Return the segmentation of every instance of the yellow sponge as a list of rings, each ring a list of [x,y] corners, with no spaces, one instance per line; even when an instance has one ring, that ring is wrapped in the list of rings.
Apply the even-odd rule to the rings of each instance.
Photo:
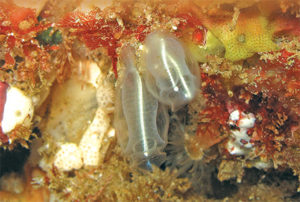
[[[206,24],[210,30],[224,45],[226,50],[225,54],[225,58],[232,61],[236,61],[250,57],[255,53],[260,52],[273,51],[277,49],[276,44],[272,40],[273,30],[266,17],[262,16],[259,12],[241,12],[237,20],[235,25],[230,21],[216,22],[218,21],[208,20]]]

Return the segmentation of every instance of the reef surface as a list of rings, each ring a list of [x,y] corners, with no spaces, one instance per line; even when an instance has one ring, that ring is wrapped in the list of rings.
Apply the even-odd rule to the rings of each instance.
[[[10,1],[0,0],[0,201],[65,201],[259,201],[299,201],[300,197],[300,78],[300,2],[296,0],[247,0],[243,1],[235,0],[186,0],[182,1],[170,0],[119,0],[111,1],[75,0]]]

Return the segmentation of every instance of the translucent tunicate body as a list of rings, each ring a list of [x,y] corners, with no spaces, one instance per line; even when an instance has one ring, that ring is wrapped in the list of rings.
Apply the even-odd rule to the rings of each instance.
[[[161,138],[166,142],[168,141],[168,131],[169,127],[170,119],[167,108],[165,105],[159,103],[158,108],[157,114],[156,121],[158,132],[159,133]]]
[[[117,102],[116,117],[115,125],[121,137],[118,137],[119,141],[125,152],[125,153],[129,155],[137,166],[152,170],[152,163],[159,165],[165,160],[165,155],[162,151],[167,143],[160,136],[159,131],[166,133],[166,124],[168,124],[168,119],[164,118],[159,124],[159,129],[157,128],[158,106],[158,100],[149,93],[140,75],[135,66],[135,60],[134,49],[129,47],[124,47],[121,53],[121,62],[124,66],[125,69],[120,88],[119,97]],[[163,117],[165,115],[159,115]]]
[[[176,38],[171,35],[164,32],[157,31],[150,34],[146,37],[143,56],[143,61],[145,80],[148,89],[151,93],[154,96],[162,103],[169,105],[173,111],[175,111],[192,100],[195,97],[198,87],[197,69],[195,68],[192,60],[188,58],[182,45]]]

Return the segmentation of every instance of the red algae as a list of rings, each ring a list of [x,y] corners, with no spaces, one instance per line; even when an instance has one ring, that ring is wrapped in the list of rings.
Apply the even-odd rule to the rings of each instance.
[[[117,72],[117,57],[116,48],[121,45],[117,42],[122,34],[122,27],[118,24],[117,19],[113,18],[108,20],[99,9],[95,9],[86,14],[78,11],[66,14],[64,18],[58,23],[59,27],[73,29],[72,34],[82,39],[86,46],[92,50],[97,48],[101,46],[107,48],[107,54],[112,58],[113,69],[116,79],[118,75]]]
[[[272,159],[275,161],[274,153],[287,149],[288,141],[290,141],[294,130],[299,127],[300,113],[299,85],[300,71],[299,60],[295,54],[283,49],[277,53],[279,53],[278,58],[275,60],[260,61],[255,69],[250,70],[249,74],[255,75],[254,81],[254,85],[247,86],[248,90],[253,93],[257,100],[252,104],[252,109],[256,114],[258,120],[255,126],[252,139],[259,148],[261,155]]]
[[[233,85],[226,85],[226,80],[220,76],[202,73],[202,94],[206,101],[206,106],[199,114],[199,123],[197,133],[193,139],[189,144],[193,144],[193,141],[199,142],[204,150],[220,142],[229,135],[228,121],[229,113],[235,110],[251,112],[255,115],[256,119],[254,127],[247,132],[250,137],[250,141],[254,146],[256,155],[263,159],[277,161],[276,157],[281,152],[289,151],[287,145],[291,144],[293,133],[299,126],[299,122],[300,118],[299,113],[299,85],[300,71],[299,60],[295,54],[284,49],[280,51],[271,53],[279,57],[274,60],[260,60],[255,68],[250,68],[246,71],[251,79],[248,85],[235,86]],[[225,149],[224,154],[230,158],[227,153]]]
[[[134,35],[138,41],[143,42],[146,36],[149,32],[146,25],[140,25],[135,28],[128,28],[123,26],[119,24],[116,17],[112,18],[108,18],[100,9],[95,9],[86,14],[79,11],[72,12],[65,15],[65,16],[58,24],[59,27],[71,29],[71,34],[76,36],[84,42],[86,46],[92,50],[97,48],[102,47],[106,48],[107,54],[111,59],[113,67],[113,71],[116,78],[118,77],[117,66],[118,57],[116,49],[121,46],[120,38],[128,36]]]
[[[185,39],[187,38],[195,44],[198,45],[205,45],[206,34],[207,30],[203,25],[201,21],[198,17],[194,15],[190,12],[186,12],[188,13],[184,13],[174,16],[179,20],[179,24],[175,33],[177,37],[184,37]]]
[[[299,19],[293,17],[293,16],[284,15],[282,16],[276,16],[274,20],[273,19],[274,34],[278,35],[283,34],[287,34],[296,36],[300,36],[300,23]]]
[[[149,25],[141,23],[135,24],[128,24],[125,22],[120,22],[121,16],[117,16],[111,17],[107,15],[107,13],[99,9],[94,9],[87,13],[83,13],[79,11],[68,13],[58,23],[59,27],[68,29],[71,33],[84,42],[87,47],[91,50],[101,47],[106,48],[107,54],[111,59],[114,72],[116,79],[118,75],[117,68],[118,55],[117,50],[122,44],[122,40],[134,36],[139,42],[143,42],[148,34],[150,33],[151,29]],[[179,22],[178,28],[176,29],[175,33],[178,37],[182,37],[182,33],[186,30],[192,29],[192,40],[197,44],[205,44],[205,39],[206,31],[198,18],[189,14],[180,14],[174,17],[177,18]]]
[[[12,70],[16,64],[15,57],[19,57],[24,58],[30,63],[29,68],[22,65],[16,70],[17,80],[23,81],[30,80],[34,86],[37,79],[35,73],[40,69],[44,71],[49,71],[49,67],[47,64],[50,57],[49,53],[39,46],[35,38],[38,33],[44,30],[50,26],[50,24],[44,23],[39,23],[36,16],[35,10],[27,8],[19,7],[17,5],[4,3],[0,3],[0,35],[5,35],[4,41],[1,42],[5,44],[2,47],[6,53],[5,54],[5,64],[1,68],[2,72],[9,69]],[[18,55],[15,53],[18,52]],[[35,61],[39,61],[38,63]]]
[[[0,31],[2,33],[9,33],[13,32],[19,34],[27,34],[31,32],[31,31],[35,31],[36,27],[34,26],[37,22],[37,21],[34,9],[19,7],[13,4],[1,3],[0,4],[0,15],[2,23],[1,22]],[[26,26],[22,26],[21,22],[25,22],[30,23]]]
[[[278,100],[285,103],[293,109],[291,110],[299,115],[299,94],[300,90],[299,88],[300,80],[299,82],[300,74],[300,61],[295,54],[283,49],[279,52],[278,59],[274,60],[260,61],[255,68],[248,71],[249,75],[255,75],[254,80],[253,79],[254,84],[247,86],[248,90],[255,94],[262,92],[264,96],[272,97],[274,96],[278,97]]]

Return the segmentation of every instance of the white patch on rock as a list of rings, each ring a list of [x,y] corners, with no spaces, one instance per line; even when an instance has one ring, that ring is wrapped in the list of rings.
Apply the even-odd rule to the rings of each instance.
[[[230,114],[230,118],[229,116],[230,120],[235,121],[239,120],[240,116],[240,114],[239,110],[235,110]]]
[[[70,171],[74,169],[79,169],[83,166],[82,153],[81,151],[76,144],[72,143],[66,143],[62,145],[61,146],[61,147],[57,153],[56,154],[54,160],[54,164],[59,170],[64,171]]]
[[[7,95],[5,104],[4,109],[2,123],[2,129],[4,133],[8,133],[12,131],[17,125],[22,124],[27,117],[29,121],[30,122],[33,116],[34,108],[32,102],[32,100],[27,96],[19,89],[15,87],[9,87],[7,90]]]
[[[109,126],[109,119],[106,113],[100,108],[99,107],[94,118],[94,119],[84,134],[81,140],[79,145],[79,149],[81,150],[83,157],[83,161],[85,166],[97,166],[99,163],[100,156],[100,152],[99,152],[103,138]]]
[[[248,135],[247,133],[249,129],[254,127],[255,123],[255,118],[254,114],[250,113],[249,114],[241,113],[240,114],[239,110],[234,110],[230,115],[228,123],[233,126],[236,126],[240,129],[233,129],[231,132],[231,137],[227,144],[227,149],[231,155],[245,155],[249,153],[253,148],[253,146],[250,141],[251,139]]]

